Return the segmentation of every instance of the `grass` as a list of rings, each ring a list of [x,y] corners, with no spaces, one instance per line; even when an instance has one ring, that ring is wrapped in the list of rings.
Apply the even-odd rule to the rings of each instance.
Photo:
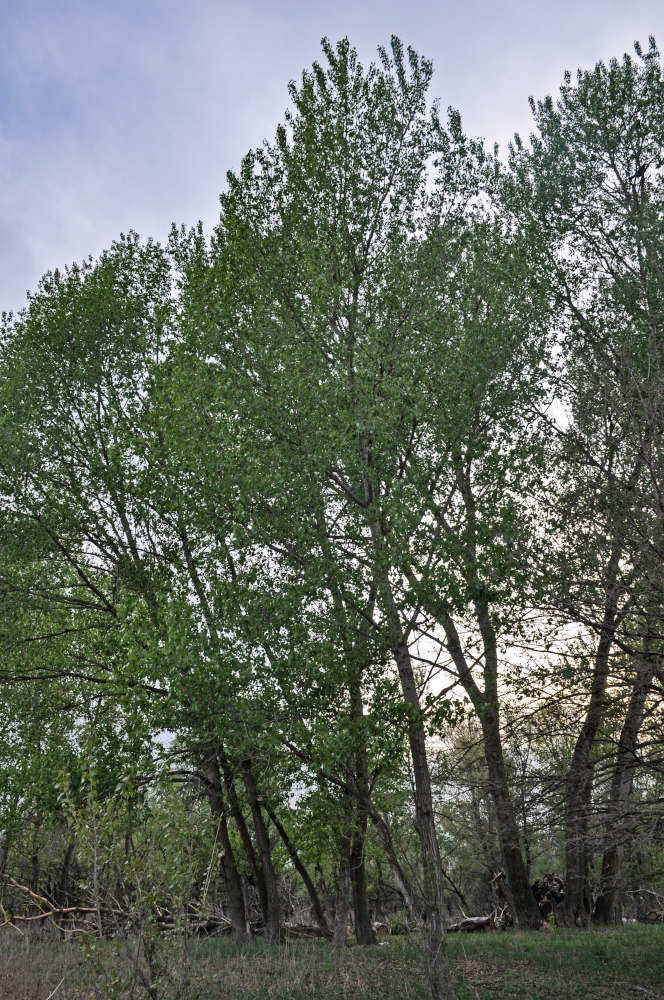
[[[619,930],[565,931],[546,933],[509,932],[450,936],[450,962],[457,1000],[664,1000],[664,926],[641,926]],[[421,958],[414,942],[395,937],[382,947],[367,949],[351,948],[336,957],[323,942],[295,942],[267,949],[262,942],[239,949],[223,939],[193,941],[188,948],[192,983],[188,992],[179,994],[181,1000],[366,1000],[425,1000],[427,993]],[[45,1000],[64,976],[52,1000],[124,1000],[144,998],[147,994],[138,987],[133,993],[120,987],[117,972],[122,971],[122,951],[110,950],[101,976],[92,976],[77,945],[43,941],[30,943],[5,936],[0,939],[0,1000]],[[159,1000],[176,1000],[182,976],[181,956],[173,944],[169,974],[156,989]]]
[[[84,963],[79,947],[54,940],[36,940],[28,935],[19,937],[15,931],[8,929],[0,933],[0,1000],[44,1000],[55,987],[64,979],[52,1000],[67,1000],[72,997],[71,991],[63,996],[63,990],[67,984],[80,981]]]
[[[450,958],[459,984],[457,991],[458,1000],[550,1000],[629,1000],[664,1000],[664,926],[639,926],[622,929],[584,931],[560,930],[550,933],[509,933],[450,937]]]

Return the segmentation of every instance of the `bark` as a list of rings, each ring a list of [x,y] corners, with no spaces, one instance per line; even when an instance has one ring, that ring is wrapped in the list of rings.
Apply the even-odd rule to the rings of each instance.
[[[557,914],[557,920],[569,926],[587,926],[592,912],[592,903],[589,880],[590,856],[588,837],[594,775],[592,750],[604,716],[611,650],[616,630],[626,615],[630,600],[619,608],[621,594],[620,569],[624,546],[620,537],[622,529],[616,527],[604,575],[602,619],[598,629],[598,642],[595,656],[589,701],[584,722],[575,746],[565,782],[565,805],[564,828],[565,835],[566,889],[565,899]],[[641,450],[626,484],[626,495],[631,494],[638,484],[645,461],[645,451]],[[651,432],[648,428],[643,447],[647,447]]]
[[[272,809],[267,809],[268,815],[280,836],[296,869],[300,875],[306,888],[317,924],[324,936],[328,938],[332,938],[332,932],[330,928],[318,893],[312,880],[296,849],[278,818]]]
[[[33,892],[38,892],[41,871],[40,860],[40,852],[41,846],[39,842],[39,835],[43,820],[41,812],[37,812],[35,817],[33,835],[33,842],[31,856],[31,877],[30,886]]]
[[[477,594],[472,604],[482,643],[484,691],[480,691],[465,657],[455,625],[448,610],[443,606],[441,620],[452,657],[458,670],[461,683],[470,698],[481,724],[490,791],[496,812],[497,831],[506,879],[506,891],[516,927],[533,928],[541,926],[541,915],[531,890],[520,841],[517,818],[510,791],[500,729],[500,705],[498,685],[499,668],[496,633],[491,616],[490,606],[479,562],[477,545],[478,527],[476,506],[471,473],[471,459],[459,452],[455,458],[458,485],[462,496],[467,519],[468,539],[465,544],[465,571]],[[439,526],[449,534],[451,530],[442,512],[435,512]]]
[[[350,862],[350,836],[344,836],[342,840],[342,848],[340,854],[339,872],[337,888],[333,937],[333,946],[335,950],[343,949],[347,946],[349,913],[350,909],[349,886],[350,878],[349,874]]]
[[[212,816],[217,822],[216,838],[222,849],[221,863],[229,915],[234,941],[239,944],[250,940],[251,936],[247,929],[247,920],[242,885],[228,829],[222,787],[222,780],[217,755],[213,754],[207,761],[207,791]]]
[[[590,864],[588,836],[594,774],[594,762],[592,758],[592,750],[604,715],[615,615],[607,604],[604,617],[605,628],[600,636],[595,657],[590,697],[585,719],[573,752],[565,783],[565,806],[564,829],[565,833],[566,895],[558,915],[560,922],[570,926],[588,926],[592,905],[589,882],[589,868]]]
[[[365,809],[380,838],[394,878],[397,889],[411,917],[415,915],[414,891],[401,866],[393,841],[390,829],[386,819],[378,811],[373,804],[369,792],[364,793],[358,788],[356,781],[349,781],[339,775],[322,768],[318,768],[317,774],[322,781],[326,781],[344,790],[350,795],[358,799],[363,809]],[[311,767],[314,763],[310,755],[288,741],[286,745],[303,761]]]
[[[281,927],[281,909],[277,876],[273,865],[268,831],[264,820],[259,795],[250,757],[244,757],[241,762],[241,768],[251,810],[257,847],[260,859],[265,884],[267,909],[265,916],[265,936],[268,944],[275,944],[279,942]]]
[[[350,873],[355,924],[356,943],[365,946],[376,943],[369,907],[365,860],[365,848],[368,820],[367,809],[363,803],[370,798],[370,791],[366,747],[362,722],[364,714],[360,684],[360,671],[353,670],[350,677],[349,688],[353,725],[357,734],[356,747],[349,762],[350,770],[354,775],[359,794],[356,798],[355,809],[355,821],[351,840],[350,863]]]
[[[427,918],[428,952],[427,974],[431,1000],[453,1000],[454,995],[449,975],[446,933],[444,918],[444,899],[441,861],[435,823],[431,785],[422,715],[410,653],[406,642],[402,641],[393,650],[399,675],[403,696],[412,713],[408,734],[414,779],[416,824],[420,843],[422,862],[422,887]]]
[[[11,831],[13,820],[19,801],[19,796],[16,795],[11,804],[11,811],[9,814],[12,818],[5,829],[2,834],[2,841],[0,849],[0,875],[4,875],[7,869],[8,862],[11,845]]]
[[[445,608],[438,609],[438,618],[445,631],[448,649],[458,670],[460,681],[468,695],[479,718],[482,729],[485,760],[487,766],[489,790],[495,809],[497,831],[505,877],[505,889],[516,926],[523,928],[539,928],[542,923],[542,917],[532,892],[521,846],[517,817],[510,791],[502,744],[499,709],[497,643],[487,603],[478,599],[475,608],[483,644],[484,660],[484,691],[480,690],[468,666],[454,622]]]
[[[510,792],[500,730],[500,707],[498,685],[498,662],[496,632],[491,619],[490,606],[482,576],[477,547],[478,525],[471,475],[471,461],[459,453],[455,458],[458,487],[462,497],[467,519],[468,537],[464,544],[464,570],[477,595],[473,601],[473,607],[482,642],[484,691],[480,689],[467,662],[455,623],[445,602],[438,603],[430,599],[424,600],[428,610],[444,629],[448,649],[457,670],[460,682],[470,699],[482,726],[485,758],[488,773],[490,793],[496,810],[497,831],[506,878],[506,890],[516,925],[525,928],[541,927],[541,916],[531,890],[520,841],[517,818]],[[442,533],[458,539],[458,533],[449,524],[443,511],[436,507],[432,512]],[[415,588],[421,590],[414,573],[410,570],[406,573]]]
[[[355,923],[356,942],[360,945],[374,945],[376,941],[370,914],[368,897],[365,860],[365,847],[367,828],[367,817],[365,809],[357,808],[356,825],[352,835],[350,857],[350,872]]]
[[[414,781],[415,816],[422,863],[422,892],[426,918],[426,934],[428,938],[427,976],[431,1000],[453,1000],[454,994],[450,980],[447,958],[447,941],[444,917],[444,900],[442,868],[436,829],[430,776],[422,711],[411,657],[406,638],[400,631],[398,612],[388,579],[384,578],[383,597],[390,627],[393,654],[397,667],[403,698],[410,712],[408,735]]]
[[[260,906],[264,921],[267,925],[268,904],[267,899],[267,890],[262,867],[256,854],[246,822],[235,790],[233,774],[228,760],[223,749],[219,749],[219,755],[224,785],[228,798],[230,809],[241,839],[245,856],[251,868],[259,898]]]
[[[10,841],[9,834],[5,833],[0,850],[0,876],[4,875],[6,871],[8,863],[10,846]]]
[[[619,887],[624,851],[624,843],[613,843],[605,851],[603,855],[601,871],[600,894],[596,900],[593,915],[594,921],[605,924],[620,924],[622,915],[621,895]]]
[[[651,686],[656,666],[654,658],[645,654],[637,665],[637,671],[627,711],[619,740],[617,757],[613,772],[609,808],[608,828],[611,833],[611,841],[605,849],[602,862],[600,892],[593,914],[594,920],[604,923],[621,923],[622,911],[621,904],[620,881],[626,838],[624,827],[625,815],[632,789],[635,769],[638,763],[637,758],[638,739],[644,716],[646,699]]]
[[[532,892],[523,855],[516,816],[511,797],[505,764],[498,716],[495,710],[487,708],[482,718],[482,726],[490,792],[495,808],[498,835],[503,866],[506,878],[506,893],[516,926],[523,928],[539,928],[542,923],[542,917]]]
[[[66,907],[68,903],[71,866],[75,848],[74,842],[70,842],[65,853],[62,866],[59,880],[56,892],[56,905],[60,907]]]
[[[495,920],[493,916],[482,916],[466,918],[461,921],[448,926],[448,933],[459,932],[470,933],[495,929]]]
[[[275,911],[274,906],[274,888],[272,884],[268,885],[270,873],[265,871],[262,846],[260,840],[264,831],[259,827],[255,830],[261,862],[257,859],[246,823],[235,790],[233,772],[221,744],[217,752],[231,811],[241,838],[245,854],[253,872],[265,925],[267,941],[272,941],[274,934]],[[189,539],[184,528],[180,527],[179,535],[186,564],[193,587],[200,603],[213,646],[218,647],[216,639],[216,621],[191,550]],[[276,911],[277,926],[280,924],[278,905]],[[255,823],[255,806],[251,806]],[[259,819],[264,829],[259,809]],[[280,934],[277,928],[277,941]]]
[[[482,639],[484,654],[485,695],[481,713],[481,718],[490,792],[495,805],[501,853],[505,871],[508,894],[516,926],[527,928],[537,928],[541,926],[542,918],[531,888],[521,846],[517,819],[510,792],[501,739],[498,688],[498,663],[496,638],[487,603],[483,601],[476,601],[476,612]]]

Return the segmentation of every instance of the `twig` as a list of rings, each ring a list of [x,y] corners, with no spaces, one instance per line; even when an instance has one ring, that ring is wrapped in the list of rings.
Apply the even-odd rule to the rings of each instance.
[[[2,913],[6,918],[0,925],[0,927],[9,926],[15,930],[23,937],[25,936],[24,932],[12,922],[12,920],[6,915],[6,911],[4,911],[4,908],[0,907]]]
[[[45,998],[45,1000],[49,1000],[53,997],[64,981],[65,977],[64,976],[55,988],[49,995],[49,996]]]

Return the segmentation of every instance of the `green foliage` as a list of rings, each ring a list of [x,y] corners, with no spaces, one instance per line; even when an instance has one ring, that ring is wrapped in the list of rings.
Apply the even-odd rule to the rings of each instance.
[[[535,874],[561,860],[564,779],[591,695],[601,699],[600,723],[588,741],[588,786],[598,808],[607,808],[626,709],[608,685],[615,674],[629,700],[644,657],[653,661],[638,768],[658,764],[661,683],[662,521],[662,245],[664,193],[664,85],[656,46],[565,80],[560,97],[532,104],[538,132],[527,149],[517,137],[506,169],[463,133],[459,113],[429,101],[432,64],[395,38],[366,69],[347,40],[323,44],[323,58],[288,87],[292,106],[272,140],[249,152],[228,182],[214,234],[173,229],[167,248],[124,235],[97,260],[46,275],[18,318],[5,318],[0,349],[0,819],[4,867],[15,852],[17,875],[38,888],[65,841],[76,855],[76,892],[96,909],[98,936],[118,902],[134,934],[88,944],[108,996],[142,988],[149,996],[187,994],[189,970],[186,908],[213,887],[228,901],[233,864],[247,902],[259,896],[268,853],[295,897],[293,845],[333,914],[342,879],[344,846],[359,838],[370,885],[393,879],[416,920],[429,903],[430,856],[443,849],[449,881],[479,908],[488,907],[487,876],[523,847]],[[645,859],[626,866],[632,883],[659,863],[661,844],[643,821],[630,830]],[[636,775],[633,802],[657,826],[661,781],[645,768]],[[184,974],[174,972],[159,918],[171,912]],[[622,649],[597,681],[596,633]],[[291,842],[289,849],[271,824],[259,859],[259,819],[276,815]],[[208,765],[223,760],[222,786],[214,789]],[[227,856],[220,853],[221,816],[228,823]],[[258,801],[244,780],[250,760]]]

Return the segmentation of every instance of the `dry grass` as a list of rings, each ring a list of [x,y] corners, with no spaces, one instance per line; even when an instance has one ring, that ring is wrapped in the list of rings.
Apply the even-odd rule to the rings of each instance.
[[[72,1000],[71,984],[79,982],[84,968],[84,958],[78,946],[63,943],[46,935],[41,937],[20,936],[10,929],[0,935],[0,1000],[45,1000],[52,991],[57,990],[52,1000]]]
[[[415,943],[393,938],[383,947],[371,949],[350,948],[338,957],[323,942],[296,942],[268,949],[259,941],[252,947],[236,948],[224,940],[192,941],[187,950],[188,976],[184,975],[181,949],[175,943],[166,943],[162,954],[164,975],[153,983],[156,1000],[391,1000],[425,1000],[427,994],[422,965]],[[450,958],[458,1000],[664,1000],[664,927],[638,927],[622,931],[556,932],[546,935],[509,933],[466,936],[456,935],[450,939]],[[76,945],[47,940],[28,942],[6,934],[0,938],[0,1000],[45,1000],[54,989],[53,1000],[143,1000],[149,994],[132,979],[128,953],[115,943],[105,947],[95,971]]]

